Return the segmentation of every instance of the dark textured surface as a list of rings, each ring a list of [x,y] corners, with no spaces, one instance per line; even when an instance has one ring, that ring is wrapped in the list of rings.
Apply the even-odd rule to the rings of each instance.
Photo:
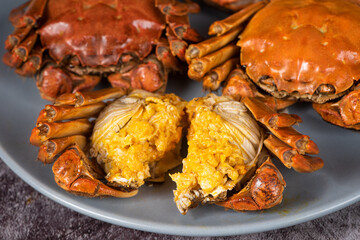
[[[179,240],[188,238],[184,237],[158,234],[139,231],[125,228],[99,221],[70,210],[64,207],[42,195],[25,183],[17,176],[0,160],[0,239],[175,239]],[[219,239],[302,239],[344,239],[351,240],[360,239],[360,202],[330,215],[312,221],[287,228],[262,233],[239,236],[216,238]],[[192,238],[195,239],[211,239],[209,238]]]

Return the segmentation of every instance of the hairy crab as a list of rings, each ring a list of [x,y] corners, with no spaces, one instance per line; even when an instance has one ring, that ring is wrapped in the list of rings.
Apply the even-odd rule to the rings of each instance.
[[[143,89],[153,92],[163,92],[166,86],[168,73],[171,70],[178,71],[184,69],[179,59],[184,60],[184,54],[188,41],[197,42],[201,38],[189,25],[188,13],[195,13],[199,11],[198,5],[190,1],[182,2],[175,0],[67,0],[60,1],[54,0],[30,0],[11,12],[9,18],[15,29],[5,42],[5,47],[8,51],[3,58],[4,63],[14,68],[19,75],[26,76],[37,75],[37,85],[43,98],[51,100],[64,93],[90,89],[97,85],[102,78],[108,79],[112,86],[133,89]]]
[[[186,58],[190,64],[188,73],[190,78],[203,81],[204,88],[211,90],[217,90],[224,82],[223,94],[238,99],[244,96],[258,97],[264,100],[268,105],[278,109],[284,108],[298,100],[313,102],[313,107],[325,120],[337,125],[348,128],[360,129],[360,32],[353,29],[360,29],[360,10],[359,1],[317,0],[306,0],[302,1],[290,0],[263,0],[235,13],[224,20],[214,22],[209,29],[209,33],[218,35],[198,44],[190,45],[186,52]],[[240,41],[235,42],[239,35]]]
[[[228,97],[211,94],[202,98],[196,98],[188,103],[186,109],[190,125],[187,138],[189,147],[187,156],[183,161],[183,172],[170,175],[177,184],[177,188],[174,192],[176,205],[181,213],[185,215],[189,208],[195,207],[200,203],[215,203],[221,206],[239,211],[244,210],[258,210],[270,208],[281,203],[285,182],[280,172],[271,161],[264,146],[274,154],[286,167],[294,169],[299,172],[313,172],[323,167],[322,158],[309,156],[304,154],[318,154],[318,149],[315,143],[306,136],[301,134],[291,127],[302,120],[297,115],[281,114],[277,113],[255,98],[244,98],[241,102],[233,100]],[[266,128],[261,128],[258,122]]]
[[[163,181],[165,172],[181,163],[179,152],[183,130],[188,128],[188,140],[189,146],[187,158],[183,160],[184,166],[183,172],[172,175],[179,188],[175,191],[175,201],[180,211],[184,214],[191,207],[195,207],[198,202],[214,202],[225,207],[237,210],[256,210],[268,208],[280,203],[285,184],[280,173],[267,156],[262,148],[263,144],[278,157],[286,166],[300,172],[313,172],[324,166],[321,158],[304,155],[318,153],[317,145],[307,137],[297,132],[291,126],[301,121],[298,116],[277,113],[255,98],[246,98],[239,102],[226,97],[217,97],[212,94],[206,97],[194,99],[189,104],[172,94],[163,95],[137,90],[130,92],[127,96],[123,89],[111,88],[87,93],[64,94],[57,98],[54,105],[48,105],[41,111],[35,127],[30,138],[31,143],[39,147],[38,159],[45,163],[51,163],[56,160],[53,167],[56,182],[64,189],[70,192],[94,197],[99,196],[132,197],[145,181]],[[264,125],[272,134],[268,137],[256,121]],[[212,190],[206,189],[211,178]],[[88,119],[96,117],[94,126]],[[104,99],[115,99],[114,101],[104,103]],[[244,186],[243,190],[236,194],[230,191],[237,191]],[[101,179],[106,178],[106,185]]]
[[[136,194],[137,190],[145,181],[160,182],[164,180],[164,175],[168,170],[182,163],[179,156],[180,142],[185,121],[184,109],[186,102],[172,94],[161,95],[140,90],[135,90],[126,96],[124,89],[116,88],[110,88],[87,93],[64,94],[57,98],[54,105],[48,105],[41,111],[35,127],[30,138],[32,144],[40,147],[38,156],[39,160],[45,163],[51,163],[56,160],[52,168],[58,185],[69,192],[93,197],[100,196],[130,197]],[[95,125],[88,120],[96,116]],[[116,99],[105,104],[104,101],[108,99]],[[106,185],[98,179],[106,179]]]

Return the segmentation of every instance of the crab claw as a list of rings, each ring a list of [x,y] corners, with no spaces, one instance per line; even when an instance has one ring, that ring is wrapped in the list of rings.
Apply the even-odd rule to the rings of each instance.
[[[216,203],[218,205],[231,209],[238,211],[249,210],[258,210],[267,209],[277,205],[282,202],[283,192],[286,185],[280,172],[271,161],[269,157],[257,170],[255,174],[245,187],[238,193],[233,195],[225,201]]]
[[[47,100],[53,101],[51,100],[53,100],[58,96],[65,93],[70,93],[72,90],[72,82],[71,77],[60,68],[54,67],[54,66],[50,64],[43,68],[37,78],[37,86],[40,92],[41,97]]]
[[[111,196],[121,198],[126,198],[131,197],[137,194],[138,190],[135,190],[128,192],[123,191],[114,189],[107,186],[94,177],[102,177],[103,175],[101,169],[93,162],[89,160],[81,150],[81,149],[76,146],[68,149],[57,159],[52,168],[55,176],[55,180],[58,185],[65,190],[76,194],[81,195],[92,197],[105,196]]]
[[[278,99],[272,96],[266,95],[261,94],[257,89],[256,85],[254,84],[243,70],[238,67],[231,72],[225,85],[223,89],[223,95],[228,96],[235,100],[239,100],[245,97],[255,97],[260,100],[266,105],[272,109],[276,111],[281,110],[288,107],[296,102],[295,100],[282,99]]]
[[[331,123],[342,127],[351,128],[358,130],[360,130],[360,100],[359,102],[360,96],[360,84],[355,89],[355,90],[351,92],[336,103],[313,104],[313,108],[320,114],[323,119]]]
[[[135,89],[142,89],[151,92],[164,92],[166,87],[167,79],[167,72],[159,61],[154,55],[151,55],[145,59],[145,60],[129,71],[124,73],[116,73],[109,76],[108,79],[113,87],[117,87]]]

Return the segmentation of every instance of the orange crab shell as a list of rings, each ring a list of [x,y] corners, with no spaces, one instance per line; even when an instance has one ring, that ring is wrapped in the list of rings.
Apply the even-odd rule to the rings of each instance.
[[[117,64],[122,53],[135,53],[141,59],[145,58],[152,49],[152,45],[158,41],[165,27],[165,17],[158,9],[154,7],[154,1],[133,0],[115,1],[117,0],[100,1],[104,4],[98,4],[99,1],[87,1],[67,0],[65,1],[49,1],[46,7],[47,9],[48,19],[39,31],[42,44],[49,50],[49,54],[55,61],[60,62],[68,55],[74,55],[78,57],[81,65],[94,67],[99,66],[109,66]],[[91,6],[96,5],[96,8]]]
[[[319,1],[305,0],[301,1],[287,0],[273,0],[253,17],[242,34],[238,43],[241,48],[241,63],[246,66],[246,72],[256,83],[264,76],[272,78],[278,91],[284,91],[288,93],[297,92],[301,94],[314,94],[318,87],[323,84],[327,86],[331,85],[335,88],[333,93],[336,94],[344,92],[353,86],[355,80],[360,79],[360,7],[351,2],[343,1]]]

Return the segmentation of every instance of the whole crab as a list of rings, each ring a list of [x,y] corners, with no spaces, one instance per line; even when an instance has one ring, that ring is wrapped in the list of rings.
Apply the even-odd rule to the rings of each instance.
[[[284,108],[298,100],[313,102],[314,109],[326,120],[334,124],[348,128],[360,129],[360,32],[355,29],[360,29],[360,7],[358,1],[318,0],[276,0],[268,1],[264,0],[256,3],[222,20],[214,22],[209,29],[209,33],[218,35],[198,44],[190,45],[186,53],[187,60],[190,64],[188,73],[191,79],[203,80],[203,84],[206,89],[215,90],[224,82],[223,94],[238,99],[243,96],[250,96],[262,98],[269,105],[278,109]],[[240,40],[235,44],[235,39],[239,36]]]
[[[212,95],[194,100],[188,104],[173,94],[160,95],[139,90],[133,91],[126,95],[126,91],[119,88],[110,88],[86,93],[80,92],[62,95],[56,99],[54,105],[48,105],[41,111],[35,127],[30,138],[31,143],[39,147],[38,159],[46,164],[54,162],[53,170],[57,184],[68,192],[94,197],[99,196],[132,197],[137,193],[137,189],[147,181],[164,181],[164,174],[170,169],[182,163],[179,153],[182,133],[189,125],[189,154],[183,164],[189,167],[182,173],[172,176],[178,185],[175,201],[180,211],[184,213],[200,201],[205,202],[210,201],[234,210],[257,210],[273,207],[281,202],[285,183],[280,172],[264,154],[263,145],[273,152],[286,166],[300,172],[313,172],[324,166],[321,158],[304,155],[318,153],[317,145],[306,136],[295,131],[291,126],[301,121],[297,115],[279,114],[254,98],[245,98],[241,103],[226,97],[217,97]],[[219,133],[212,138],[229,143],[228,149],[234,149],[231,157],[224,157],[216,174],[223,176],[225,181],[215,182],[215,186],[226,186],[218,195],[204,194],[200,178],[198,186],[187,186],[183,180],[183,174],[208,174],[206,178],[214,178],[203,166],[190,155],[205,156],[206,151],[212,152],[212,147],[197,149],[198,144],[208,145],[207,138],[197,137],[201,129],[210,131],[209,124]],[[204,114],[198,110],[202,109],[215,116],[213,120],[204,120]],[[272,134],[264,140],[266,134],[255,121],[264,125]],[[230,193],[232,189],[237,190],[244,186],[243,190],[237,194]],[[96,117],[95,125],[88,119]],[[203,121],[200,129],[198,117]],[[185,107],[189,117],[186,122]],[[199,166],[197,170],[190,167]],[[225,126],[229,130],[225,130],[221,126]],[[222,155],[214,154],[216,158]]]
[[[200,37],[189,25],[188,13],[195,13],[199,11],[198,5],[188,0],[184,3],[173,0],[67,0],[60,1],[54,0],[31,0],[10,12],[9,19],[16,29],[5,41],[5,47],[8,51],[3,58],[4,63],[14,68],[19,75],[26,76],[37,75],[37,85],[43,98],[51,100],[62,94],[82,90],[90,89],[97,85],[102,78],[107,78],[113,86],[128,88],[139,88],[154,92],[161,92],[165,89],[169,70],[179,71],[184,68],[178,59],[184,59],[184,54],[187,44],[186,40],[198,42]]]

